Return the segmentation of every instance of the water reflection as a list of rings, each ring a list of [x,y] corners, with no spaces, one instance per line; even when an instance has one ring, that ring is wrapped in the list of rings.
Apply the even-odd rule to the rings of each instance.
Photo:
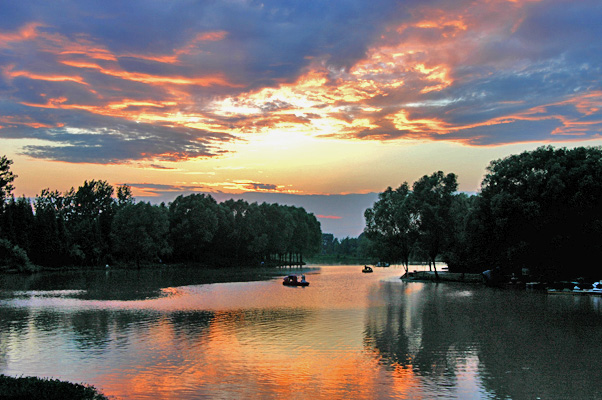
[[[0,374],[45,376],[92,384],[120,399],[275,398],[372,398],[377,399],[476,398],[601,398],[596,389],[602,382],[600,369],[588,367],[602,356],[599,340],[602,329],[600,299],[557,297],[521,292],[498,291],[471,285],[403,283],[398,280],[401,270],[379,268],[372,274],[360,274],[361,267],[327,267],[307,275],[312,285],[306,289],[284,287],[279,280],[161,287],[161,295],[145,300],[87,299],[63,292],[80,289],[83,277],[72,277],[69,285],[62,279],[55,292],[50,285],[33,280],[0,299]],[[153,280],[140,276],[138,282]]]
[[[585,398],[602,398],[598,388],[602,381],[601,369],[589,367],[602,357],[602,349],[598,341],[602,332],[599,298],[558,298],[535,293],[500,291],[479,287],[468,288],[451,284],[438,284],[407,283],[403,284],[385,284],[378,290],[386,299],[387,307],[369,307],[365,344],[374,348],[383,363],[390,368],[410,370],[421,379],[421,387],[437,387],[439,392],[449,397],[468,398],[550,398],[554,399]]]
[[[160,297],[165,294],[163,289],[184,286],[223,282],[243,282],[263,280],[283,274],[281,270],[275,269],[213,269],[183,268],[163,268],[139,270],[125,270],[121,269],[55,272],[51,273],[47,272],[28,275],[15,274],[9,275],[0,274],[0,300],[4,297],[70,297],[88,300],[144,300]],[[311,271],[310,268],[302,271]]]

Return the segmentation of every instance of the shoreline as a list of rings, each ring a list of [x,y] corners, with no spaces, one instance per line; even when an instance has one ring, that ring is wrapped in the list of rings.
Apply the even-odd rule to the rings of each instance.
[[[434,271],[414,271],[408,273],[399,278],[403,281],[410,282],[414,281],[423,282],[453,282],[476,283],[483,283],[483,279],[482,274],[470,273],[462,273],[443,271],[438,271],[438,280]]]
[[[35,399],[58,400],[68,399],[73,400],[108,400],[110,399],[92,385],[85,384],[81,384],[49,378],[42,378],[30,376],[26,377],[16,377],[0,374],[0,398],[5,399],[24,399],[28,398]]]

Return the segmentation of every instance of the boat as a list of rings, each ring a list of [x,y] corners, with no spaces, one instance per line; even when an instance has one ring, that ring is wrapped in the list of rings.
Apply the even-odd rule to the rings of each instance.
[[[549,294],[577,295],[602,296],[602,281],[599,281],[592,284],[581,282],[573,282],[561,284],[557,284],[552,287],[548,287],[545,291]],[[569,286],[573,286],[572,288]]]
[[[546,289],[547,294],[559,295],[563,295],[592,296],[602,296],[602,291],[598,290],[590,289],[572,289],[574,290],[566,289]]]
[[[366,265],[365,265],[362,271],[364,273],[372,273],[373,271],[374,270],[370,267]]]
[[[390,265],[389,263],[385,262],[380,262],[380,261],[375,264],[376,267],[389,267]]]
[[[309,286],[309,281],[308,283],[305,279],[305,275],[302,275],[300,281],[297,275],[289,275],[283,278],[283,285],[288,286]]]

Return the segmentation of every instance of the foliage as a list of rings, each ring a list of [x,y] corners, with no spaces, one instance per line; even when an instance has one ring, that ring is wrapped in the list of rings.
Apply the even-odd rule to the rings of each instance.
[[[201,261],[211,242],[218,229],[217,202],[210,196],[203,194],[193,194],[188,196],[179,196],[170,204],[169,211],[170,230],[175,259],[180,260]]]
[[[395,263],[399,262],[408,268],[411,253],[421,253],[425,254],[429,262],[435,265],[435,260],[450,244],[449,234],[452,223],[450,211],[453,200],[453,194],[457,188],[456,174],[446,174],[439,171],[429,176],[425,175],[414,183],[411,191],[406,181],[396,191],[390,187],[380,194],[378,199],[374,206],[365,211],[366,227],[365,232],[368,238],[374,242],[373,249],[382,261]]]
[[[524,268],[547,279],[563,279],[581,276],[600,280],[599,272],[593,261],[602,258],[602,156],[601,147],[555,148],[549,146],[491,162],[481,186],[481,192],[474,196],[454,193],[457,187],[456,175],[439,172],[419,179],[408,193],[406,182],[395,191],[389,188],[379,195],[379,199],[372,208],[366,211],[366,234],[373,240],[375,253],[392,261],[403,261],[402,250],[409,244],[413,258],[425,258],[432,263],[438,256],[448,263],[450,271],[465,272],[481,272],[486,269],[499,268],[504,274],[519,273]]]
[[[2,374],[0,377],[0,398],[10,400],[32,399],[59,400],[69,399],[74,400],[107,400],[107,398],[99,392],[92,386],[60,381],[56,379],[51,379],[31,377],[10,377]]]
[[[4,239],[2,260],[12,268],[27,269],[31,267],[30,259],[37,265],[48,267],[79,266],[101,266],[108,263],[135,264],[163,261],[168,262],[190,262],[219,265],[256,264],[272,259],[278,262],[294,258],[297,262],[319,251],[321,240],[320,225],[315,216],[300,208],[275,204],[249,204],[241,200],[218,203],[209,195],[199,194],[178,197],[169,205],[154,206],[148,203],[136,203],[131,190],[127,185],[120,185],[116,190],[106,181],[91,180],[76,189],[72,188],[65,193],[45,189],[31,202],[28,198],[8,199],[0,211],[0,239]]]
[[[428,257],[428,261],[434,265],[437,257],[441,252],[451,246],[450,233],[452,226],[451,209],[454,193],[457,189],[457,176],[452,173],[445,175],[441,170],[429,176],[425,175],[414,183],[411,198],[414,217],[416,221],[419,247],[423,249]]]
[[[384,192],[379,194],[378,200],[373,207],[366,210],[364,214],[366,221],[365,234],[373,242],[372,251],[378,255],[379,260],[394,263],[400,263],[408,267],[410,255],[418,234],[418,221],[409,185],[405,182],[394,191],[390,186]]]
[[[0,271],[4,270],[31,271],[35,269],[31,263],[25,251],[17,245],[14,245],[6,239],[0,239]]]
[[[372,252],[371,250],[372,242],[363,232],[358,238],[346,237],[340,240],[329,233],[324,233],[322,236],[322,245],[320,254],[316,256],[312,257],[311,261],[318,263],[338,263],[363,264],[372,262]]]
[[[17,176],[10,170],[10,165],[14,162],[8,159],[5,155],[0,158],[0,210],[3,205],[6,199],[10,198],[14,189],[12,183]]]
[[[167,236],[169,229],[169,223],[167,209],[159,206],[154,206],[149,203],[139,202],[141,203],[124,205],[116,214],[113,220],[111,234],[113,245],[113,251],[117,259],[134,261],[138,267],[141,262],[155,262],[172,253],[167,241]]]
[[[488,262],[507,271],[517,271],[521,268],[530,268],[536,273],[550,275],[560,278],[576,273],[599,279],[597,269],[592,262],[602,257],[602,156],[602,149],[598,147],[568,149],[564,148],[558,149],[549,146],[491,162],[484,180],[475,212],[481,234],[487,236],[495,245],[487,254]]]

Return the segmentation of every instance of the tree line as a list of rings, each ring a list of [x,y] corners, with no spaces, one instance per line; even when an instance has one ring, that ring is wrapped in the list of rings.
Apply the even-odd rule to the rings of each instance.
[[[371,242],[364,233],[360,234],[357,238],[348,236],[341,239],[337,238],[331,233],[322,233],[322,245],[320,254],[312,258],[312,262],[325,263],[343,263],[347,264],[362,263],[369,263],[372,257],[370,253],[371,246]]]
[[[371,253],[386,261],[407,265],[410,259],[424,259],[433,264],[437,259],[446,262],[451,272],[481,272],[488,269],[497,269],[505,274],[520,273],[527,268],[532,275],[552,279],[583,277],[600,280],[598,263],[602,256],[602,147],[557,148],[545,146],[537,149],[490,162],[479,193],[472,195],[457,192],[457,176],[452,173],[446,174],[440,171],[420,178],[410,187],[406,181],[396,189],[388,188],[380,194],[374,205],[365,212],[366,227],[364,232],[371,242]]]
[[[203,194],[180,195],[170,204],[153,205],[145,202],[136,202],[128,185],[122,185],[115,188],[106,181],[91,180],[76,189],[72,188],[64,193],[45,189],[32,200],[26,197],[14,198],[12,183],[16,177],[10,170],[11,161],[4,156],[0,160],[0,269],[33,269],[37,266],[58,268],[66,266],[89,267],[117,263],[137,266],[148,263],[195,263],[201,265],[237,265],[280,264],[303,261],[303,256],[318,252],[321,244],[321,229],[316,217],[302,208],[265,203],[261,204],[230,200],[219,203],[209,195]]]

